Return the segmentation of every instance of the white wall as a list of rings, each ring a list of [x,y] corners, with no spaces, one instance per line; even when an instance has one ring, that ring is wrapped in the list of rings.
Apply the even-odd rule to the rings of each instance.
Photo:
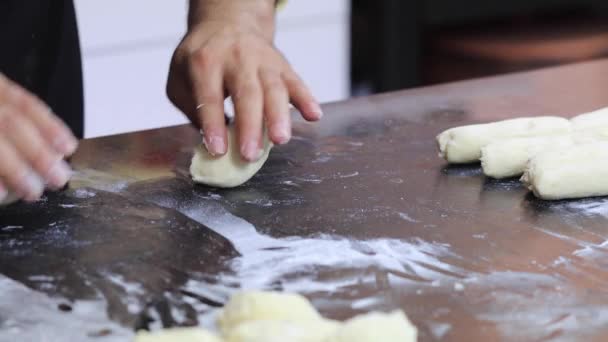
[[[83,52],[85,99],[85,137],[92,137],[185,123],[185,119],[166,99],[164,90],[168,67],[172,52],[184,32],[188,1],[162,0],[107,0],[103,1],[75,0]],[[277,44],[312,89],[316,96],[323,102],[347,98],[350,86],[349,75],[349,0],[290,0],[288,4],[279,14]]]

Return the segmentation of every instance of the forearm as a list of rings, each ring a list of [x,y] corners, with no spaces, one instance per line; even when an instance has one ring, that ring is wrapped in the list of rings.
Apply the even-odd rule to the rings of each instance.
[[[232,22],[248,29],[257,30],[266,38],[272,39],[275,29],[275,22],[274,17],[277,0],[190,0],[188,23],[189,30],[197,26],[206,22]]]

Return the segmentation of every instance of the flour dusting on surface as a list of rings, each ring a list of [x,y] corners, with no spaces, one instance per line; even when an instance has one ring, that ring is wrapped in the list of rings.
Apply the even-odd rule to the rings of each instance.
[[[57,309],[59,305],[67,305],[64,300],[51,298],[44,294],[30,289],[15,281],[0,275],[0,342],[76,341],[122,342],[131,340],[134,335],[132,331],[110,320],[107,314],[107,303],[103,300],[69,302],[70,312],[63,312]]]

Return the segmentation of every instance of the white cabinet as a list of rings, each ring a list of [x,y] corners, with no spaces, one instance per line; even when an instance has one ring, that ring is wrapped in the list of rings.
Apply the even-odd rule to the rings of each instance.
[[[92,137],[185,123],[184,117],[170,104],[165,95],[165,83],[171,54],[184,32],[187,12],[187,1],[163,0],[109,0],[103,1],[75,0],[83,53],[85,100],[85,137]],[[347,98],[350,86],[349,73],[349,0],[291,0],[278,16],[277,44],[311,88],[320,101],[325,102]]]

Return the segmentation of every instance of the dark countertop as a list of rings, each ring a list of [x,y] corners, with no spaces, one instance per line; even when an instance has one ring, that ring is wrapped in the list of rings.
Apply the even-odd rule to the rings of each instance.
[[[239,287],[297,291],[307,295],[325,315],[341,320],[368,310],[404,309],[420,331],[420,341],[563,340],[598,340],[608,333],[608,198],[547,202],[534,199],[516,180],[492,181],[483,178],[478,165],[448,167],[437,157],[434,136],[447,127],[518,116],[551,115],[570,116],[608,105],[608,60],[356,99],[326,105],[323,124],[296,122],[293,142],[274,149],[264,168],[247,185],[224,191],[192,184],[187,175],[191,150],[200,138],[190,126],[174,127],[84,141],[72,163],[78,171],[68,190],[49,194],[36,204],[19,204],[0,209],[0,304],[0,340],[34,340],[41,334],[66,340],[124,340],[134,328],[201,324],[208,325],[214,309]]]

